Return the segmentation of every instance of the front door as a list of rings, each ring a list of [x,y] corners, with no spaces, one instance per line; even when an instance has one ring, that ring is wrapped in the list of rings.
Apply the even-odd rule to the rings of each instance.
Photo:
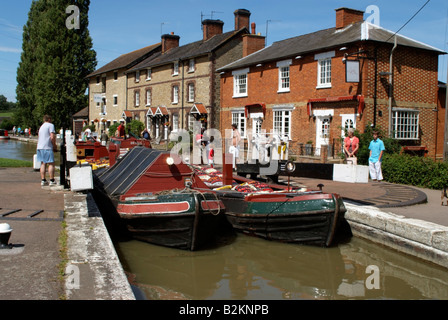
[[[328,145],[329,141],[330,131],[330,115],[327,115],[323,116],[316,116],[316,144],[315,155],[319,156],[322,145]]]

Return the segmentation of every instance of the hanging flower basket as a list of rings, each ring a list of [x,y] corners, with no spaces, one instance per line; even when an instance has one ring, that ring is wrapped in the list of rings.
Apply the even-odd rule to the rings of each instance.
[[[96,118],[94,121],[96,123],[100,122],[98,121],[100,120]]]
[[[170,126],[170,122],[166,122],[165,124],[164,122],[164,126]]]

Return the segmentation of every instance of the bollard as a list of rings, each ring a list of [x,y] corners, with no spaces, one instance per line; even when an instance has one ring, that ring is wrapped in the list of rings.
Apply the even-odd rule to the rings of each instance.
[[[0,226],[0,249],[11,249],[13,245],[9,244],[9,240],[11,235],[12,229],[9,224],[5,223],[1,223]]]

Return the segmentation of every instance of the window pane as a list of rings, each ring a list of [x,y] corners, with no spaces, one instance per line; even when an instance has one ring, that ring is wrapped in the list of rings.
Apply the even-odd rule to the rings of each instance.
[[[413,140],[418,139],[419,115],[417,111],[393,111],[392,124],[395,138],[398,139],[409,140]]]
[[[280,78],[281,84],[280,89],[289,89],[290,85],[289,71],[289,67],[282,67],[280,70]]]

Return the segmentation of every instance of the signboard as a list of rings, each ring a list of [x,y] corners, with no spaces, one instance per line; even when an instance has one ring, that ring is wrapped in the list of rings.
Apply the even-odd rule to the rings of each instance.
[[[346,82],[350,83],[359,82],[360,80],[360,73],[359,69],[360,61],[358,60],[346,60],[345,67],[346,65]]]
[[[100,103],[104,100],[101,99],[103,99],[103,95],[101,94],[94,94],[94,102],[96,103]]]

